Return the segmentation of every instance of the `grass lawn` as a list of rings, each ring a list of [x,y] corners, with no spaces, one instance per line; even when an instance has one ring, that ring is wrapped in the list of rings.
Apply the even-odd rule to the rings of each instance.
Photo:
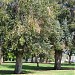
[[[23,63],[23,69],[22,69],[24,74],[27,75],[75,75],[75,70],[74,72],[75,68],[75,64],[70,64],[72,65],[66,64],[62,64],[62,69],[64,70],[59,70],[55,71],[57,70],[52,70],[54,65],[52,64],[42,64],[44,63],[41,64],[40,62],[39,66],[41,67],[36,67],[36,63]],[[0,75],[7,75],[5,74],[13,75],[14,71],[15,63],[2,63],[4,64],[0,65]],[[68,69],[68,70],[67,71],[67,69]],[[20,75],[21,75],[21,74],[20,73]]]

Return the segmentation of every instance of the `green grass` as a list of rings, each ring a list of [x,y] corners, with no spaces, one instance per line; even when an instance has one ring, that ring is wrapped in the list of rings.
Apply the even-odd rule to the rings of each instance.
[[[23,69],[22,70],[25,75],[75,75],[75,71],[72,69],[75,69],[75,64],[70,64],[72,65],[66,64],[62,64],[62,69],[64,70],[56,70],[58,71],[54,70],[53,71],[53,66],[55,65],[51,64],[42,64],[44,63],[41,64],[40,62],[39,66],[41,67],[36,67],[36,63],[23,63]],[[2,63],[4,64],[0,65],[0,75],[10,74],[13,75],[14,71],[15,63]],[[68,70],[67,71],[67,69],[68,69]]]

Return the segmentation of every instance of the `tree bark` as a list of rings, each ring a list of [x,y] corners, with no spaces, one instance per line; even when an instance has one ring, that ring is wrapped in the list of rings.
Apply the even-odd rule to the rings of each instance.
[[[69,64],[71,64],[71,55],[69,55]]]
[[[37,67],[39,67],[38,55],[37,57],[36,55],[35,62],[37,63]]]
[[[16,74],[20,74],[22,70],[22,61],[23,55],[22,54],[18,54],[16,55],[16,59],[15,72]]]
[[[40,57],[39,63],[40,61],[40,63],[44,62],[44,58]]]
[[[28,57],[27,58],[26,56],[25,61],[28,62]]]
[[[2,64],[3,60],[3,54],[0,46],[0,66]]]
[[[56,70],[60,70],[61,68],[61,63],[62,55],[62,51],[56,50],[55,51],[55,62],[54,69]]]
[[[37,67],[39,67],[39,62],[37,62]]]
[[[33,54],[31,58],[31,63],[33,63]]]
[[[0,55],[0,66],[3,62],[3,55]]]
[[[46,64],[48,61],[48,56],[46,59]]]

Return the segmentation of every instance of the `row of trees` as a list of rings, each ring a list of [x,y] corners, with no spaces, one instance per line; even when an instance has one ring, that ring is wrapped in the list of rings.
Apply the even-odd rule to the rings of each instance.
[[[74,17],[75,13],[74,12],[74,0],[70,1],[71,0],[66,1],[66,0],[32,0],[2,0],[0,3],[0,48],[1,54],[0,58],[1,60],[2,52],[7,52],[9,49],[16,57],[15,73],[21,73],[22,65],[22,61],[23,55],[30,53],[31,54],[35,54],[37,59],[38,57],[38,55],[43,52],[47,52],[51,50],[54,50],[55,52],[55,64],[54,68],[57,69],[61,69],[61,61],[63,49],[66,49],[70,51],[70,50],[74,50],[74,43],[75,45],[74,38],[75,38],[73,34],[75,29],[74,26],[75,26],[74,23],[75,22]]]

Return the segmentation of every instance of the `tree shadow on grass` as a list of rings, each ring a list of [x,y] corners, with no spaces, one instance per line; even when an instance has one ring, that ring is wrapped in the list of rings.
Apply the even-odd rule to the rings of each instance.
[[[75,66],[75,63],[70,64],[66,63],[67,64],[62,64],[62,66]]]
[[[38,66],[34,66],[30,65],[32,66],[28,65],[24,65],[23,64],[22,69],[29,70],[53,70],[53,67],[45,67],[41,66],[37,67]],[[14,69],[15,67],[16,66],[12,64],[10,65],[3,64],[2,66],[6,67],[10,69]]]
[[[29,70],[53,70],[53,67],[46,67],[40,66],[38,67],[36,66],[24,65],[23,64],[22,69]],[[14,69],[15,67],[15,65],[1,65],[10,69]]]
[[[12,70],[0,70],[0,75],[4,75],[8,74],[6,75],[10,74],[10,75],[14,74],[14,71]],[[27,74],[32,73],[34,72],[28,71],[22,71],[21,75],[22,74]]]
[[[48,67],[38,66],[40,67],[29,65],[23,65],[22,69],[29,70],[54,70],[53,67]],[[74,65],[75,67],[75,64],[61,64],[62,68],[62,71],[64,69],[68,69],[66,70],[71,69],[75,69]],[[6,64],[1,65],[10,69],[14,69],[15,67],[15,65],[14,64],[8,65]],[[64,66],[65,66],[65,67],[64,68]],[[69,67],[70,66],[72,67]]]
[[[34,66],[23,65],[23,69],[31,70],[44,71],[51,70],[55,70],[54,67],[40,67],[42,66],[38,67]],[[75,70],[75,68],[71,67],[61,67],[60,71],[61,70]]]
[[[54,68],[52,67],[48,67],[38,66],[40,67],[29,65],[23,65],[22,70],[23,68],[23,70],[22,74],[26,74],[33,73],[31,70],[37,71],[41,71],[54,70]],[[71,65],[67,64],[62,64],[63,68],[62,66],[61,70],[75,70],[75,68],[71,67],[69,69],[69,66],[74,66],[74,64]],[[12,70],[0,70],[0,75],[8,74],[12,75],[10,74],[14,74],[14,71]],[[4,66],[10,69],[14,69],[15,67],[15,65],[11,64],[12,65],[7,65],[3,64],[5,65],[1,65]],[[67,67],[64,67],[65,66]],[[27,72],[27,70],[28,70],[28,71]]]
[[[67,64],[61,64],[62,68],[62,70],[75,70],[75,63],[70,64],[66,63]],[[65,67],[64,68],[64,66],[65,66]]]
[[[23,65],[23,69],[32,70],[41,70],[39,71],[44,70],[53,70],[53,67],[46,67],[38,66],[40,67],[35,66]]]
[[[9,74],[13,74],[14,72],[15,71],[7,70],[0,70],[0,75]]]
[[[22,69],[23,69],[22,73],[20,74],[27,74],[31,73],[32,75],[33,71],[30,70],[33,70],[36,71],[34,70],[39,71],[44,71],[49,70],[53,70],[53,67],[44,67],[40,66],[40,67],[35,66],[23,65]],[[12,70],[0,70],[0,75],[9,74],[14,74],[14,71]],[[13,65],[7,65],[3,64],[5,65],[1,65],[10,69],[14,69],[15,67],[15,65],[11,64]],[[25,72],[25,70],[26,70],[26,71]],[[28,71],[27,72],[27,70],[28,70]]]
[[[61,67],[61,70],[75,70],[75,68],[69,67],[71,68],[67,67]]]

